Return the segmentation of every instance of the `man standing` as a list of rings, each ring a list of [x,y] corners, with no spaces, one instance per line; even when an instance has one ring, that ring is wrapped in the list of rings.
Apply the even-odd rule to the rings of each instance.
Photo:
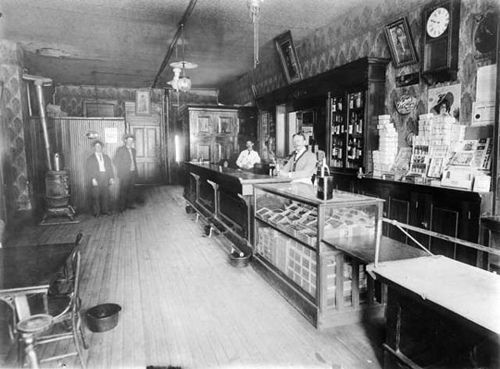
[[[136,161],[136,151],[133,147],[136,138],[130,134],[124,135],[124,145],[118,148],[114,159],[114,163],[117,171],[117,175],[120,181],[118,207],[119,211],[123,211],[127,208],[134,208],[134,187],[136,179],[137,164]]]
[[[293,182],[303,182],[308,184],[312,184],[312,177],[316,172],[317,159],[315,154],[307,150],[306,145],[306,139],[303,133],[297,133],[293,135],[293,143],[295,150],[290,159],[279,173],[279,175],[291,178]]]
[[[246,143],[246,145],[247,149],[241,152],[236,162],[237,166],[242,169],[249,170],[253,169],[254,165],[261,162],[261,160],[258,153],[257,152],[253,150],[253,143],[250,139]]]
[[[101,141],[95,140],[92,145],[94,149],[94,153],[88,157],[86,164],[86,173],[91,187],[92,211],[95,217],[98,217],[100,214],[105,215],[109,215],[109,186],[114,183],[114,178],[113,168],[109,156],[103,153],[103,148],[104,144]]]

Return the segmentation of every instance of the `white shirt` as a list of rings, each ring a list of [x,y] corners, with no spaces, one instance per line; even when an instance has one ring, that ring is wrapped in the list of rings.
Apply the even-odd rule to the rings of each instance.
[[[236,165],[241,168],[248,169],[252,169],[256,163],[260,163],[261,160],[259,155],[256,151],[252,150],[245,150],[240,153],[240,154],[236,162]]]
[[[99,168],[99,172],[106,172],[104,161],[103,154],[101,153],[95,153],[98,162]]]

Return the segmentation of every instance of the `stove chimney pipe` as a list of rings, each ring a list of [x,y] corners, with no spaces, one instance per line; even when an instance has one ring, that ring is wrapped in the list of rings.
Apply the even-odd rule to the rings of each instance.
[[[26,74],[24,74],[22,79],[29,80],[33,80],[36,88],[37,98],[39,106],[39,111],[43,133],[46,155],[48,170],[52,171],[51,153],[50,144],[47,125],[47,121],[45,107],[45,103],[43,93],[43,86],[49,86],[52,84],[52,80],[48,78]]]

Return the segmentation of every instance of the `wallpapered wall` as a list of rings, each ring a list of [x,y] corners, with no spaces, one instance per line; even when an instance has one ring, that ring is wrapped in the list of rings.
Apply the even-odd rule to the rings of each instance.
[[[422,23],[422,8],[430,1],[418,0],[369,0],[365,5],[341,15],[332,20],[329,25],[317,29],[304,39],[299,41],[295,40],[296,51],[301,64],[304,78],[310,77],[366,56],[391,58],[384,31],[384,26],[406,15],[408,19],[418,55],[421,55]],[[460,120],[461,124],[470,124],[472,103],[475,99],[476,73],[478,65],[491,63],[491,61],[478,59],[473,44],[473,32],[476,26],[475,15],[499,4],[496,0],[461,0],[460,19],[459,71],[457,81],[437,85],[441,86],[461,82],[461,99]],[[427,94],[428,86],[422,81],[418,84],[400,88],[396,87],[396,76],[420,71],[420,64],[414,64],[396,69],[390,62],[386,72],[386,95],[385,100],[386,110],[396,125],[398,132],[400,146],[407,146],[405,139],[412,124],[417,122],[418,115],[427,112]],[[253,76],[250,72],[227,84],[220,91],[221,102],[228,104],[243,104],[253,100],[251,88],[254,79],[258,97],[286,85],[282,70],[275,50],[270,49],[275,52],[263,56]],[[403,94],[408,94],[417,98],[417,107],[411,114],[404,116],[398,115],[393,103]]]
[[[57,86],[55,90],[55,104],[61,106],[61,110],[71,116],[84,116],[83,104],[85,100],[97,100],[117,101],[117,107],[114,115],[118,117],[123,117],[125,113],[125,101],[135,101],[135,94],[137,89],[131,88],[103,87],[99,87],[87,85],[78,86],[70,85],[64,85],[62,86]],[[216,98],[214,94],[205,94],[193,92],[189,93],[181,93],[183,102],[187,101],[190,103],[216,103]],[[162,89],[152,89],[151,101],[161,106],[162,94]]]
[[[5,183],[5,215],[9,217],[18,210],[29,210],[31,206],[28,188],[27,162],[25,148],[25,137],[23,124],[26,110],[22,103],[25,99],[25,85],[22,79],[23,67],[23,52],[20,46],[13,42],[5,40],[0,40],[0,79],[4,84],[2,99],[0,103],[0,133],[2,137],[0,151],[0,159],[2,167],[3,182]]]

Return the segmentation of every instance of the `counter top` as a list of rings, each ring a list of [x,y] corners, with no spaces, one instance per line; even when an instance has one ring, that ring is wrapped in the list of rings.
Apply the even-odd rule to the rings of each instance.
[[[495,333],[500,335],[500,311],[497,307],[500,300],[500,276],[472,266],[454,260],[441,255],[436,255],[405,260],[382,262],[376,267],[372,264],[367,267],[367,271],[374,273],[384,281],[401,288],[412,292],[433,303],[459,315],[468,320]]]
[[[266,175],[260,174],[256,174],[249,171],[242,171],[244,170],[230,168],[208,163],[190,162],[185,162],[186,165],[221,174],[232,177],[238,180],[241,184],[265,183],[290,182],[291,178],[281,177],[277,177]]]
[[[324,204],[342,204],[355,202],[360,204],[365,203],[384,202],[383,199],[347,192],[337,190],[333,190],[332,199],[326,200],[317,199],[316,190],[312,185],[298,182],[293,182],[291,183],[282,183],[258,185],[255,187],[260,188],[276,194],[286,196],[292,196],[298,200],[307,202],[315,205]]]

